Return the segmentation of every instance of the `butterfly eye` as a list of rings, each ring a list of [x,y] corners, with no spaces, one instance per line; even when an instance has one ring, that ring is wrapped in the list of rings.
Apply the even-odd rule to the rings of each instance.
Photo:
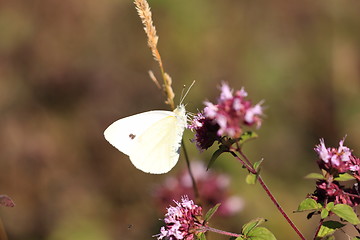
[[[132,134],[129,134],[129,138],[133,139],[137,136],[136,135]]]

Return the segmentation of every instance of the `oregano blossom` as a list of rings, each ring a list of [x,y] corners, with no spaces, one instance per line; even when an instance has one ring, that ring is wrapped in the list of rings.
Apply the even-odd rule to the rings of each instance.
[[[262,122],[263,109],[260,103],[253,105],[250,100],[246,100],[247,92],[242,88],[234,93],[226,83],[223,83],[220,88],[221,92],[216,104],[206,101],[204,102],[205,108],[193,118],[193,120],[189,126],[190,129],[196,131],[195,140],[198,148],[202,150],[208,148],[216,141],[222,139],[220,138],[226,136],[230,138],[239,138],[243,132],[245,126],[255,126],[259,128]]]
[[[202,208],[196,204],[186,196],[182,196],[180,203],[174,200],[175,206],[171,206],[167,208],[167,212],[165,215],[164,221],[166,225],[160,228],[160,234],[156,235],[158,240],[164,239],[165,240],[176,240],[181,239],[188,240],[192,240],[196,239],[195,234],[197,234],[203,226],[202,215]]]

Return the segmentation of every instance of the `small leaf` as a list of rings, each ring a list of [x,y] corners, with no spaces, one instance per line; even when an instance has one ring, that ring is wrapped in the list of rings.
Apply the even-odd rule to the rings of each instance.
[[[246,240],[247,239],[254,240],[276,240],[276,239],[272,232],[267,229],[268,228],[262,227],[257,227],[253,229],[252,229],[247,236]]]
[[[235,239],[236,240],[245,240],[245,238],[241,236],[240,236]]]
[[[325,237],[327,235],[332,234],[338,229],[339,229],[346,225],[339,222],[335,221],[324,221],[318,233],[317,237]]]
[[[253,167],[257,173],[257,174],[250,173],[247,175],[245,180],[247,184],[252,185],[250,184],[255,184],[258,178],[260,171],[260,166],[263,161],[263,159],[261,159],[261,160],[254,163],[253,166]]]
[[[215,213],[218,209],[221,204],[222,203],[220,203],[216,204],[213,208],[209,209],[209,210],[206,214],[204,218],[204,222],[208,222],[210,219]]]
[[[340,181],[338,182],[343,181],[347,181],[354,180],[355,178],[355,177],[347,173],[342,173],[344,174],[339,174],[339,177],[334,178],[335,181]]]
[[[300,211],[314,210],[318,210],[322,208],[321,204],[317,203],[314,199],[310,198],[306,198],[306,199],[302,201],[298,207],[297,211],[298,211],[302,212]]]
[[[360,223],[360,221],[357,216],[353,209],[349,206],[345,204],[336,204],[331,210],[331,212],[335,213],[336,215],[352,224],[354,224],[355,225]]]
[[[208,171],[212,165],[213,165],[215,161],[222,153],[226,152],[226,150],[227,148],[221,146],[223,145],[220,145],[218,150],[215,151],[212,156],[208,164],[207,169]]]
[[[325,178],[322,174],[316,173],[311,173],[307,175],[304,177],[307,179],[325,179]]]
[[[307,214],[307,219],[311,219],[312,216],[316,213],[318,212],[314,211]]]
[[[253,164],[254,169],[259,173],[260,166],[264,159],[262,159],[258,161]]]
[[[331,211],[331,210],[334,206],[334,202],[329,202],[326,206],[325,208],[329,211]]]
[[[14,201],[9,197],[6,195],[0,195],[0,206],[10,207],[14,207],[15,205]]]
[[[249,131],[245,132],[238,138],[238,140],[239,144],[241,145],[247,141],[253,139],[257,138],[258,136],[255,132]]]
[[[205,233],[201,232],[203,233],[196,234],[196,239],[199,240],[206,240],[206,236]]]
[[[266,221],[266,219],[262,218],[258,218],[254,219],[247,223],[243,225],[242,229],[242,233],[245,235],[249,235],[248,234],[251,230],[255,228]]]
[[[246,176],[245,181],[246,183],[250,185],[255,184],[257,180],[258,177],[259,176],[252,173],[250,173]]]
[[[323,208],[321,212],[321,218],[324,219],[329,215],[329,211],[325,208]]]

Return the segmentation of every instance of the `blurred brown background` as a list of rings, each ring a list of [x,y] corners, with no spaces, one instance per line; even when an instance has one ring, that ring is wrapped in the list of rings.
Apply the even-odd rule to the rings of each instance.
[[[148,77],[147,71],[152,68],[158,75],[158,69],[146,44],[146,38],[132,2],[123,0],[85,1],[34,0],[30,1],[4,0],[0,2],[0,194],[9,194],[17,204],[15,208],[0,208],[0,216],[9,238],[13,240],[68,240],[149,239],[160,230],[163,213],[154,208],[152,190],[156,184],[162,182],[166,176],[145,174],[135,169],[126,156],[116,150],[103,139],[103,131],[110,123],[121,117],[152,109],[164,109],[163,97]],[[160,37],[159,48],[167,71],[173,78],[178,101],[182,86],[197,80],[186,100],[188,112],[197,112],[205,98],[214,102],[219,93],[218,86],[224,79],[236,90],[244,86],[255,103],[265,99],[266,117],[262,127],[258,132],[261,138],[248,144],[244,149],[253,161],[265,158],[262,175],[281,204],[308,238],[312,237],[317,218],[306,220],[306,214],[292,214],[299,202],[314,190],[314,181],[302,179],[308,172],[317,172],[313,147],[322,136],[328,146],[337,146],[339,140],[347,134],[346,144],[360,156],[360,2],[356,0],[342,1],[332,0],[306,1],[284,0],[194,1],[150,0],[154,21]],[[246,205],[245,210],[230,218],[216,218],[210,225],[238,233],[243,223],[255,217],[264,217],[270,220],[266,225],[280,239],[298,239],[259,186],[249,186],[244,183],[245,172],[234,159],[223,157],[214,166],[219,172],[231,174],[231,191],[243,197]],[[211,150],[200,154],[188,140],[193,135],[187,131],[185,138],[192,157],[206,162],[211,155]],[[186,166],[183,158],[169,174],[174,174]],[[208,239],[228,239],[218,235],[210,235]]]

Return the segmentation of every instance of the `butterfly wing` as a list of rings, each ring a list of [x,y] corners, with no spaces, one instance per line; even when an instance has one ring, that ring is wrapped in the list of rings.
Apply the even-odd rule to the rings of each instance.
[[[168,116],[155,123],[142,134],[139,137],[133,151],[130,155],[130,159],[134,165],[134,166],[143,171],[148,173],[159,174],[168,172],[175,166],[179,158],[181,140],[184,128],[180,128],[178,120],[175,116]]]
[[[112,145],[120,151],[129,156],[133,151],[132,150],[136,144],[138,135],[139,136],[147,129],[156,122],[170,115],[173,115],[173,113],[169,111],[150,111],[134,115],[120,119],[111,124],[104,132],[105,139]]]
[[[116,148],[129,156],[131,161],[136,168],[148,173],[159,174],[168,172],[174,167],[178,160],[182,136],[186,125],[185,106],[181,105],[172,112],[168,111],[151,111],[138,114],[118,120],[109,126],[104,133],[106,139]]]

